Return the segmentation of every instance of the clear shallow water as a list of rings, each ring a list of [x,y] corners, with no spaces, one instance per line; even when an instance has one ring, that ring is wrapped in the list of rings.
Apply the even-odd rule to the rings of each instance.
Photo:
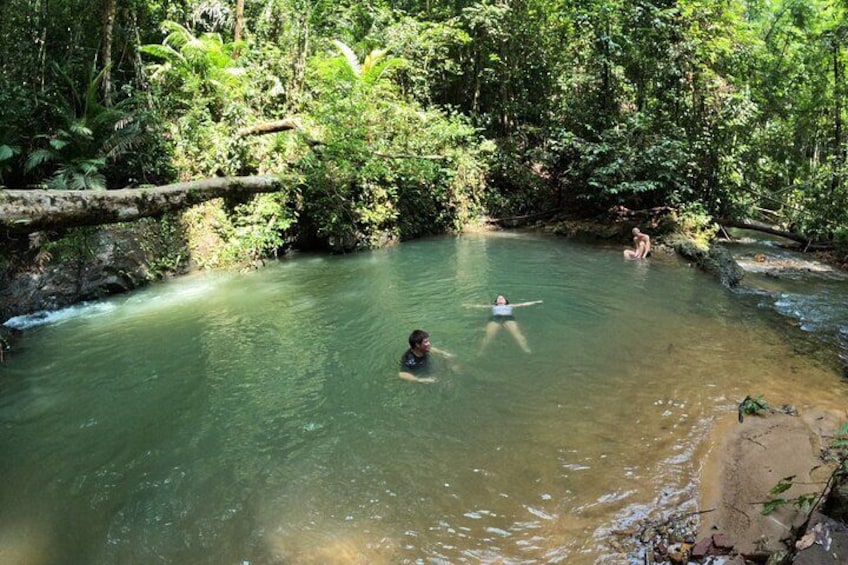
[[[699,449],[712,420],[749,393],[779,404],[844,406],[848,393],[835,368],[800,353],[768,320],[755,300],[726,291],[704,274],[662,255],[647,262],[624,261],[618,248],[589,247],[542,235],[507,233],[416,241],[391,249],[338,257],[301,256],[246,275],[216,274],[181,279],[128,296],[72,309],[27,329],[9,361],[0,367],[0,473],[0,562],[53,563],[567,563],[628,562],[609,543],[636,518],[663,511],[695,509]],[[397,379],[398,362],[411,329],[429,329],[434,344],[457,355],[453,361],[436,366],[437,384],[417,385]],[[533,352],[526,355],[504,330],[480,353],[488,313],[463,306],[490,302],[500,292],[514,302],[542,299],[545,303],[515,311]]]
[[[825,343],[831,346],[843,360],[843,364],[848,368],[848,275],[819,262],[810,256],[785,247],[789,241],[746,230],[734,230],[735,241],[724,244],[747,273],[737,291],[742,294],[748,294],[762,308],[776,312],[789,324],[796,327],[813,338],[812,342]]]

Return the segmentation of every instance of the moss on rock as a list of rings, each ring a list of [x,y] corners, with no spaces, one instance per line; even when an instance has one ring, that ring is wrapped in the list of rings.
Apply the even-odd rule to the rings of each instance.
[[[727,287],[733,288],[744,278],[744,272],[727,249],[719,245],[714,244],[706,247],[680,234],[670,238],[668,242],[680,255],[695,262],[701,269],[715,276]]]

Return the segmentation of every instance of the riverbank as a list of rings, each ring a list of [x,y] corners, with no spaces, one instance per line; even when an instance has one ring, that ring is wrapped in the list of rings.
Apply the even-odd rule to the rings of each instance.
[[[717,565],[848,563],[848,527],[844,524],[845,504],[836,496],[820,497],[829,492],[843,492],[846,488],[842,477],[830,491],[830,480],[836,467],[835,451],[831,447],[846,415],[840,408],[812,409],[799,413],[789,406],[741,417],[735,412],[725,414],[716,421],[701,451],[697,511],[663,518],[641,524],[635,536],[637,549],[633,558],[646,564],[683,564],[706,563]]]
[[[735,411],[726,413],[715,422],[702,451],[698,486],[699,500],[697,513],[671,517],[663,522],[643,525],[639,533],[643,556],[651,563],[685,563],[684,553],[694,563],[708,563],[710,554],[723,556],[719,563],[848,563],[848,536],[844,518],[846,505],[841,492],[848,489],[842,476],[831,490],[827,484],[835,468],[834,440],[848,418],[845,409],[827,401],[807,398],[800,413],[788,408],[772,409],[757,415],[739,417]],[[783,291],[779,281],[787,281],[790,289],[799,282],[813,280],[844,284],[847,274],[833,256],[794,255],[789,247],[776,246],[773,251],[732,250],[733,259],[746,274],[747,286],[760,296],[792,296],[792,290]],[[766,504],[783,499],[768,514],[763,513]],[[795,402],[795,398],[769,399],[774,402]],[[817,500],[825,491],[832,492],[823,502]],[[817,502],[818,509],[810,514],[809,506]],[[801,325],[806,320],[803,316],[795,323]]]
[[[844,525],[832,521],[821,513],[825,506],[841,506],[832,495],[825,502],[818,499],[823,494],[829,495],[828,484],[836,465],[832,448],[836,435],[848,416],[843,409],[822,403],[797,413],[772,409],[760,415],[738,418],[736,414],[728,414],[715,424],[701,471],[701,519],[691,557],[699,558],[711,552],[737,554],[755,562],[781,562],[808,563],[848,563],[848,536],[831,532],[829,528],[845,529]],[[735,262],[747,273],[772,280],[785,279],[801,280],[813,276],[845,281],[844,266],[835,255],[790,256],[765,251],[748,256],[735,254]],[[772,511],[764,514],[765,504],[780,500]],[[817,535],[827,532],[825,543],[816,543]],[[843,477],[837,481],[837,486],[845,482]],[[817,508],[810,514],[810,505]]]
[[[693,557],[702,556],[716,546],[756,562],[765,562],[771,554],[790,551],[807,519],[807,508],[801,502],[804,498],[814,502],[823,490],[834,469],[834,463],[823,458],[845,416],[834,410],[813,410],[796,414],[776,409],[763,415],[747,416],[739,423],[736,414],[728,414],[716,424],[701,474],[701,521],[697,537],[701,546],[693,550]],[[764,509],[768,503],[781,499],[787,501],[765,515]],[[784,492],[771,494],[782,481],[789,487]],[[848,562],[848,555],[842,555],[836,562]]]

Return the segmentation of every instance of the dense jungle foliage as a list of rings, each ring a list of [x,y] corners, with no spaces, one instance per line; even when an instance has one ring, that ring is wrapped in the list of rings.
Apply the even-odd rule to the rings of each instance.
[[[843,128],[848,0],[425,0],[96,0],[4,0],[0,25],[0,184],[10,188],[36,187],[103,190],[217,176],[271,174],[286,178],[287,193],[256,196],[251,202],[202,206],[187,215],[188,225],[222,242],[229,260],[263,257],[283,248],[291,231],[321,247],[344,250],[456,229],[477,217],[562,212],[589,217],[621,205],[635,210],[669,205],[695,218],[759,219],[817,240],[845,245],[848,229]]]

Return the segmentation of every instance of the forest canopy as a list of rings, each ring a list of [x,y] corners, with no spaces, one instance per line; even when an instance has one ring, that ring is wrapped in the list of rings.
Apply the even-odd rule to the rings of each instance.
[[[476,216],[557,213],[591,217],[617,206],[638,209],[666,206],[704,217],[731,221],[756,220],[815,240],[847,245],[848,215],[843,126],[848,2],[841,0],[590,0],[581,2],[540,0],[459,1],[237,0],[97,0],[6,0],[0,24],[0,185],[10,189],[111,190],[235,176],[272,175],[281,178],[282,191],[223,206],[230,237],[242,238],[251,257],[275,251],[293,225],[323,247],[344,250],[457,229]]]

